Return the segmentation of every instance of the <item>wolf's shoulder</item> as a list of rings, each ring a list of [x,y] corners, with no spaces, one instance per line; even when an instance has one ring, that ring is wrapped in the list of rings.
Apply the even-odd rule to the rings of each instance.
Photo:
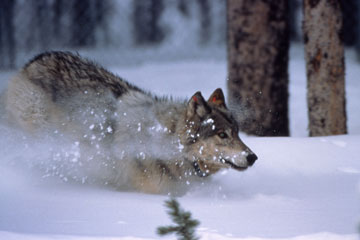
[[[50,61],[72,61],[70,62],[76,61],[80,61],[86,63],[84,62],[95,64],[88,59],[81,57],[78,53],[74,53],[69,51],[47,51],[36,55],[32,58],[25,64],[24,68],[28,67],[34,63],[47,63]]]
[[[68,90],[67,88],[83,90],[86,88],[99,89],[108,89],[117,97],[118,97],[130,91],[140,92],[144,93],[144,91],[120,77],[106,69],[97,63],[81,56],[77,53],[73,53],[68,51],[48,51],[40,54],[31,59],[24,67],[23,70],[28,78],[36,84],[46,89],[56,89],[57,91]]]

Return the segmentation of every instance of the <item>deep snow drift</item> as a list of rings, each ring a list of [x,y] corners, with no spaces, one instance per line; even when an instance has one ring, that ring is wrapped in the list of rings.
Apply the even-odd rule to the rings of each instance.
[[[179,200],[183,208],[190,210],[201,223],[198,233],[204,239],[277,239],[282,238],[298,240],[309,239],[358,239],[357,230],[360,220],[359,190],[360,164],[359,150],[360,142],[360,117],[359,108],[360,84],[358,80],[360,68],[350,51],[347,57],[347,102],[349,135],[330,137],[307,138],[306,128],[305,71],[301,47],[292,48],[290,68],[290,111],[292,138],[263,138],[242,136],[242,140],[258,155],[259,159],[252,168],[244,172],[239,172],[232,170],[224,171],[216,175],[207,183],[191,190]],[[73,183],[60,176],[50,177],[31,167],[31,162],[47,162],[50,148],[60,147],[50,142],[38,143],[19,132],[15,132],[0,124],[0,239],[74,239],[78,240],[91,239],[160,239],[155,233],[156,227],[170,223],[163,204],[166,196],[149,195],[138,193],[120,192],[101,184],[89,184]],[[167,94],[183,98],[201,90],[205,98],[217,87],[225,88],[226,70],[226,63],[224,59],[216,60],[202,60],[153,63],[134,66],[108,66],[111,70],[139,86],[160,95]],[[76,154],[76,147],[71,143],[64,147],[63,158]],[[13,73],[2,73],[0,79],[2,83]]]

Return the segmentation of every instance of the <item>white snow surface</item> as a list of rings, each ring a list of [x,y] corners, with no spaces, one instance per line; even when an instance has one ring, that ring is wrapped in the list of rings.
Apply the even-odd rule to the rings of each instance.
[[[190,190],[185,196],[178,198],[183,208],[192,212],[193,217],[201,222],[196,234],[205,240],[233,240],[237,239],[248,240],[282,239],[301,240],[358,240],[358,229],[360,222],[359,186],[360,174],[360,84],[358,80],[360,74],[360,65],[355,60],[354,52],[349,51],[346,58],[348,135],[307,138],[306,91],[305,69],[301,45],[291,49],[290,74],[290,109],[291,137],[254,137],[241,134],[242,139],[260,157],[253,167],[244,172],[230,170],[219,173],[202,186]],[[38,143],[0,124],[0,240],[49,240],[57,239],[80,240],[106,240],[175,239],[175,236],[161,237],[156,235],[156,227],[172,224],[163,205],[168,196],[154,195],[132,192],[120,192],[106,186],[67,182],[64,178],[48,178],[30,166],[32,161],[45,162],[51,143]],[[226,88],[226,60],[221,57],[217,59],[207,59],[164,61],[122,66],[105,66],[136,85],[160,95],[166,94],[181,98],[188,97],[200,89],[206,98],[218,87]],[[6,88],[7,79],[14,73],[6,72],[0,74],[0,89]],[[76,157],[76,153],[68,152]]]

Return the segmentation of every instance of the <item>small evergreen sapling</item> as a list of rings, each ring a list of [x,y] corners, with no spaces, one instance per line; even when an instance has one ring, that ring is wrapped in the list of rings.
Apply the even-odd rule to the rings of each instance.
[[[165,202],[165,206],[169,209],[168,213],[170,216],[172,220],[176,225],[172,226],[158,227],[157,229],[157,233],[161,236],[163,236],[169,234],[174,233],[178,236],[179,236],[178,240],[198,240],[199,238],[195,236],[195,228],[200,224],[199,221],[191,218],[191,213],[183,210],[180,207],[179,203],[175,199],[171,199],[166,201]]]

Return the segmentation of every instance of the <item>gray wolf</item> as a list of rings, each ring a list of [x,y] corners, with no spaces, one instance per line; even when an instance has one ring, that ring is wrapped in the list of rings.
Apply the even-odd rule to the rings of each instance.
[[[206,101],[200,92],[196,92],[189,100],[180,101],[165,97],[157,97],[131,84],[94,63],[75,54],[67,52],[48,52],[39,55],[30,61],[11,79],[5,96],[6,108],[10,121],[36,137],[42,134],[53,135],[57,140],[61,135],[71,138],[81,150],[81,157],[77,161],[89,164],[93,161],[99,161],[99,170],[103,175],[104,181],[118,188],[158,194],[179,193],[192,182],[202,181],[221,169],[228,168],[242,171],[253,165],[258,157],[238,138],[239,128],[234,117],[227,108],[222,90],[217,88]]]

